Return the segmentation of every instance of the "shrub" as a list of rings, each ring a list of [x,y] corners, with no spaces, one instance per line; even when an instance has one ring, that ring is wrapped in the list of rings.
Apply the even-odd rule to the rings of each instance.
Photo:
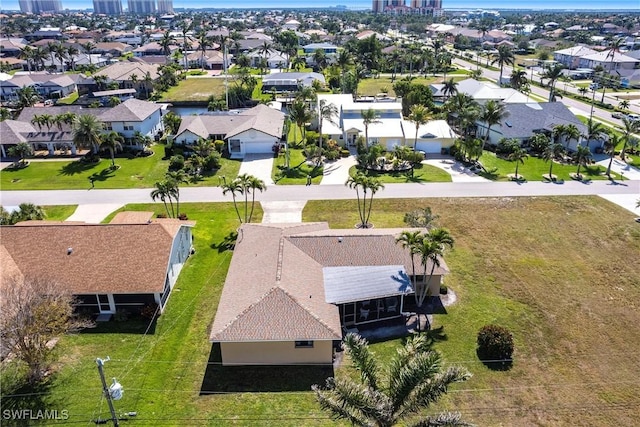
[[[167,214],[163,213],[158,213],[156,216],[156,218],[167,218]]]
[[[211,171],[217,169],[219,169],[221,165],[221,154],[217,151],[212,153],[205,158],[203,162],[203,169],[207,171]]]
[[[215,140],[214,142],[214,146],[215,150],[219,153],[222,153],[225,146],[225,142],[222,140]]]
[[[312,144],[313,144],[317,145],[319,141],[319,133],[314,131],[307,131],[306,133],[306,137],[307,145]]]
[[[164,155],[163,159],[167,159],[172,157],[173,155],[173,145],[170,143],[168,143],[168,144],[164,146]]]
[[[508,156],[515,151],[519,144],[510,139],[502,138],[498,143],[496,149],[496,154],[502,156]]]
[[[169,170],[175,171],[176,170],[180,170],[184,168],[185,164],[185,160],[183,156],[181,155],[175,155],[170,158],[169,163]]]
[[[349,150],[345,149],[342,149],[340,152],[341,157],[346,158],[350,156],[350,154]]]
[[[181,213],[178,215],[178,219],[181,220],[188,220],[188,218],[187,214],[183,213]]]
[[[440,288],[440,294],[445,295],[448,293],[448,287],[445,285],[441,285]]]
[[[485,325],[479,330],[477,338],[477,353],[479,358],[485,362],[496,363],[504,365],[511,362],[514,349],[513,337],[510,331],[502,326],[494,325]]]

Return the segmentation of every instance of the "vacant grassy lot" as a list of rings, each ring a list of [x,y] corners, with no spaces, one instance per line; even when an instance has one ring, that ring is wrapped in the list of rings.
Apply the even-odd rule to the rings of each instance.
[[[516,162],[499,158],[493,152],[485,151],[480,159],[482,165],[486,168],[488,172],[483,172],[479,174],[488,179],[500,181],[504,181],[509,180],[508,174],[515,174]],[[518,175],[522,175],[526,180],[533,181],[543,181],[543,175],[548,174],[550,165],[541,158],[530,156],[524,160],[524,164],[520,163],[518,170]],[[585,180],[594,180],[609,179],[605,174],[607,168],[597,165],[591,165],[586,167],[581,167],[580,172],[583,176]],[[571,179],[570,174],[577,172],[577,165],[571,165],[554,163],[552,173],[557,176],[558,181]],[[616,173],[612,172],[612,176],[619,177]]]
[[[447,308],[448,315],[435,315],[434,326],[442,328],[443,338],[435,347],[444,354],[445,363],[462,364],[475,375],[469,382],[455,386],[437,408],[460,409],[466,420],[481,425],[636,425],[639,402],[637,373],[640,368],[640,310],[640,272],[636,265],[640,250],[640,229],[627,211],[596,197],[520,198],[375,200],[372,221],[376,227],[402,226],[403,213],[429,205],[456,239],[455,249],[445,257],[451,272],[446,281],[459,298],[457,304]],[[308,386],[321,377],[320,372],[291,368],[263,371],[256,367],[222,371],[207,339],[207,330],[214,316],[231,254],[220,245],[226,235],[238,226],[231,203],[213,204],[184,204],[181,209],[198,222],[194,231],[196,253],[185,266],[165,311],[147,335],[141,321],[112,322],[81,334],[63,337],[59,343],[60,365],[49,386],[37,391],[45,394],[6,397],[11,394],[35,391],[12,388],[14,371],[2,372],[4,408],[68,408],[71,422],[85,424],[109,412],[101,397],[95,357],[112,357],[105,367],[107,378],[115,377],[125,386],[124,398],[116,403],[117,412],[137,411],[138,415],[126,425],[221,425],[262,426],[337,425],[318,409]],[[511,371],[491,371],[476,360],[475,335],[481,326],[495,321],[513,331],[516,344],[515,362]],[[329,221],[333,228],[352,227],[357,220],[356,201],[309,201],[303,215],[304,221]],[[373,345],[376,354],[386,358],[395,351],[398,340]],[[163,211],[162,204],[126,206],[131,210]]]
[[[224,79],[218,78],[188,78],[179,82],[177,86],[172,87],[162,95],[161,102],[172,102],[199,101],[204,102],[212,95],[219,96],[224,94]]]
[[[640,402],[638,372],[640,368],[640,310],[640,271],[637,266],[640,249],[640,229],[628,212],[596,197],[514,198],[374,201],[372,220],[376,227],[401,226],[403,213],[418,207],[430,206],[440,217],[439,223],[449,228],[456,240],[455,249],[445,257],[452,274],[445,281],[457,294],[460,302],[447,309],[448,314],[436,316],[434,327],[442,327],[447,338],[437,344],[447,363],[463,365],[475,375],[471,380],[455,388],[441,406],[460,410],[468,420],[482,426],[489,425],[636,425]],[[494,322],[509,328],[514,334],[516,344],[515,363],[510,372],[491,371],[476,360],[475,343],[477,331],[485,324]],[[334,228],[350,227],[358,220],[355,201],[320,202],[307,203],[303,217],[305,221],[328,220]],[[397,343],[387,342],[373,346],[379,354],[392,354]]]
[[[102,159],[98,164],[89,164],[78,161],[71,161],[33,162],[26,168],[18,170],[5,169],[0,176],[0,184],[3,190],[40,190],[63,189],[90,189],[89,177],[93,175],[95,188],[152,188],[155,182],[162,180],[168,168],[168,161],[162,159],[164,152],[164,146],[156,145],[151,148],[155,154],[149,157],[128,159],[124,158],[116,158],[116,163],[120,168],[116,170],[110,169],[111,159]],[[205,176],[197,182],[189,184],[196,186],[210,186],[219,184],[218,176],[235,177],[238,173],[241,162],[236,160],[222,159],[222,167],[216,172]]]

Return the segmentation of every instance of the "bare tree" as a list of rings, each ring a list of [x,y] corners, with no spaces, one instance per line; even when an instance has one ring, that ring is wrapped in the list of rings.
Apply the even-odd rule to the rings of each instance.
[[[6,278],[1,291],[2,297],[2,309],[0,313],[0,346],[11,356],[27,365],[28,371],[27,380],[32,384],[42,381],[50,367],[52,360],[54,339],[68,332],[73,332],[92,325],[90,321],[77,318],[74,314],[74,298],[56,281],[40,277],[24,278],[14,275]]]

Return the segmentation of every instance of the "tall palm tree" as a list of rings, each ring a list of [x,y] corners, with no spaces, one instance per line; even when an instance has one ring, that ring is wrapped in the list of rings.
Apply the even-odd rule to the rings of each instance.
[[[524,162],[528,156],[527,151],[521,148],[518,144],[513,151],[509,154],[508,159],[516,162],[515,177],[516,181],[520,178],[518,174],[518,170],[520,163],[524,164]]]
[[[350,52],[346,49],[341,49],[338,53],[336,60],[336,64],[337,64],[341,71],[341,80],[340,78],[341,86],[341,92],[344,93],[345,89],[345,75],[349,68],[353,63],[353,59]]]
[[[238,180],[236,179],[227,182],[225,179],[222,187],[223,191],[223,195],[226,195],[227,193],[231,193],[235,210],[239,221],[242,225],[242,218],[238,209],[236,195],[239,194],[243,194],[243,188]]]
[[[416,253],[420,258],[423,269],[423,282],[421,287],[415,289],[416,303],[420,308],[429,294],[430,283],[436,267],[440,267],[440,259],[444,256],[445,248],[452,248],[454,244],[454,239],[446,229],[442,228],[435,228],[428,231],[418,243],[414,247]],[[427,273],[429,262],[431,267],[428,277]]]
[[[442,91],[445,97],[445,101],[451,97],[451,96],[456,94],[458,93],[457,86],[458,82],[455,82],[453,78],[452,78],[447,81],[446,80],[443,86]]]
[[[311,120],[313,116],[308,107],[306,102],[299,100],[295,100],[292,104],[289,111],[289,117],[297,126],[301,131],[301,135],[303,141],[306,137],[306,124]],[[295,130],[294,132],[294,140],[295,138]]]
[[[72,70],[75,71],[76,60],[79,53],[79,51],[77,47],[73,46],[69,46],[66,51],[67,57],[71,66]]]
[[[407,119],[415,124],[415,134],[413,150],[417,150],[417,143],[419,128],[430,121],[432,117],[431,113],[428,108],[420,104],[416,104],[411,107],[410,114]]]
[[[567,144],[567,148],[568,148],[571,140],[574,140],[579,141],[581,137],[581,134],[579,130],[575,124],[569,123],[571,124],[566,125],[565,128],[564,134],[565,140]]]
[[[484,151],[487,142],[490,136],[490,130],[493,125],[502,124],[502,120],[509,116],[509,112],[506,110],[505,105],[496,100],[489,100],[482,108],[479,118],[482,122],[486,123],[487,127],[487,132],[483,141],[482,150]]]
[[[412,276],[413,288],[416,289],[417,282],[417,278],[415,266],[415,261],[416,247],[424,237],[420,231],[408,231],[404,230],[396,239],[396,243],[400,243],[402,247],[408,250],[411,256]]]
[[[323,122],[325,119],[331,123],[335,124],[335,120],[338,115],[338,110],[335,104],[331,103],[324,99],[319,100],[318,113],[318,120],[319,142],[319,147],[322,148],[323,137],[322,130],[323,126]]]
[[[175,213],[173,207],[171,185],[165,180],[154,183],[155,188],[151,191],[150,196],[154,202],[159,198],[163,203],[168,217],[173,218]],[[168,201],[171,207],[170,211],[167,202]]]
[[[526,72],[521,69],[513,69],[510,78],[510,83],[513,88],[519,91],[526,85],[528,81],[526,76]]]
[[[254,176],[248,176],[247,182],[247,186],[245,191],[249,191],[252,195],[251,207],[247,222],[251,222],[254,210],[255,202],[255,194],[257,190],[261,192],[266,191],[267,187],[264,181]]]
[[[369,222],[371,212],[373,197],[379,190],[384,189],[384,185],[375,177],[370,177],[359,171],[355,176],[350,176],[344,185],[356,190],[357,200],[360,219],[361,223],[356,226],[359,228],[369,228],[372,226]],[[367,209],[367,194],[370,194],[369,205]],[[362,200],[360,197],[360,189],[363,191]]]
[[[48,55],[47,51],[42,47],[36,47],[33,52],[32,56],[35,70],[44,69],[45,60],[47,59]]]
[[[268,59],[268,56],[272,48],[271,42],[270,44],[269,41],[265,40],[259,48],[259,52],[263,55],[264,60]]]
[[[52,56],[53,56],[60,61],[61,68],[61,72],[65,72],[64,62],[68,57],[67,52],[67,48],[61,43],[57,43],[52,45],[51,50]]]
[[[184,59],[184,69],[188,69],[187,51],[190,47],[190,44],[187,39],[187,34],[192,28],[193,23],[191,21],[187,22],[186,20],[181,22],[180,27],[183,41],[182,48]]]
[[[552,181],[554,180],[552,172],[553,168],[554,160],[559,157],[564,153],[564,148],[562,144],[556,143],[550,141],[542,154],[542,157],[545,162],[549,161],[550,165],[548,179]]]
[[[556,65],[546,70],[546,71],[541,77],[541,79],[549,80],[549,87],[550,89],[548,102],[554,102],[556,97],[555,90],[555,86],[558,80],[562,77],[563,73],[564,66],[561,64],[556,64]]]
[[[577,179],[582,179],[580,172],[582,166],[586,166],[592,157],[591,152],[588,147],[582,146],[578,146],[576,152],[574,156],[576,162],[578,166],[576,174]]]
[[[314,52],[313,57],[313,59],[320,71],[321,72],[326,68],[327,64],[327,56],[324,50],[325,49],[318,49]]]
[[[31,46],[27,45],[28,46],[24,46],[24,48],[20,49],[20,51],[19,58],[25,60],[27,63],[28,72],[31,73],[32,69],[32,65],[34,56],[34,50]]]
[[[365,147],[368,152],[369,146],[369,141],[368,134],[369,126],[372,124],[381,123],[379,119],[380,113],[376,110],[370,108],[361,112],[363,123],[365,130]]]
[[[33,86],[26,86],[15,91],[17,101],[16,102],[16,107],[20,110],[27,107],[31,107],[41,100],[39,95]]]
[[[14,157],[19,157],[20,159],[19,163],[24,166],[26,164],[24,159],[29,156],[32,156],[34,152],[31,145],[25,142],[20,142],[17,144],[13,145],[8,148],[7,152],[9,156]]]
[[[205,65],[204,57],[208,48],[212,46],[213,42],[211,38],[208,37],[206,31],[202,30],[197,34],[197,40],[199,45],[199,49],[201,53],[201,68],[203,72]]]
[[[589,120],[587,123],[587,131],[585,135],[583,135],[587,142],[587,147],[591,141],[597,141],[602,142],[609,134],[608,130],[603,123],[594,121],[595,120]]]
[[[640,121],[631,120],[626,117],[622,118],[623,128],[623,145],[622,149],[620,153],[620,157],[622,161],[626,161],[625,156],[627,147],[633,138],[632,134],[638,132],[640,129]]]
[[[165,57],[165,63],[168,63],[169,57],[171,53],[171,45],[173,45],[175,41],[173,37],[169,31],[165,31],[167,32],[164,32],[163,37],[160,39],[159,44],[161,46],[163,54]]]
[[[492,64],[498,63],[500,67],[500,72],[499,81],[500,85],[502,81],[503,71],[504,65],[513,65],[515,58],[512,50],[509,46],[505,45],[501,45],[493,56]]]
[[[97,154],[101,141],[101,132],[103,128],[103,124],[98,120],[96,116],[86,114],[77,116],[72,128],[73,137],[73,141],[77,148],[82,149],[90,149],[93,154]]]
[[[622,142],[622,136],[616,133],[612,133],[608,139],[605,143],[604,148],[605,153],[609,155],[609,161],[608,166],[606,171],[606,175],[611,179],[611,168],[613,160],[615,156],[616,151],[616,147]]]
[[[110,132],[106,134],[101,136],[100,149],[107,149],[109,152],[112,164],[112,168],[116,168],[115,159],[115,152],[122,149],[122,143],[124,143],[124,138],[118,133],[114,131],[110,131]]]
[[[621,47],[623,47],[625,43],[625,38],[620,37],[612,41],[605,59],[611,58],[609,66],[609,70],[607,72],[610,76],[614,70],[619,77],[620,73],[617,70],[617,66],[614,66],[613,63],[615,58],[615,54],[619,52]],[[602,96],[601,101],[603,104],[606,90],[606,85],[603,80],[602,89]]]
[[[410,427],[425,426],[470,426],[456,413],[441,413],[434,417],[425,415],[423,411],[440,398],[453,383],[466,381],[472,376],[465,368],[451,366],[442,372],[440,354],[429,349],[429,344],[425,335],[418,335],[407,340],[386,366],[385,376],[380,375],[381,370],[368,346],[367,341],[356,334],[349,333],[344,339],[343,348],[349,356],[354,370],[360,374],[359,381],[348,375],[328,378],[324,387],[313,385],[312,389],[322,409],[331,413],[334,418],[346,420],[355,426],[374,426],[387,427],[401,423]]]
[[[179,188],[180,184],[188,182],[188,176],[184,170],[177,170],[175,171],[168,171],[165,175],[168,189],[170,194],[175,198],[176,202],[176,217],[180,217],[180,192]]]

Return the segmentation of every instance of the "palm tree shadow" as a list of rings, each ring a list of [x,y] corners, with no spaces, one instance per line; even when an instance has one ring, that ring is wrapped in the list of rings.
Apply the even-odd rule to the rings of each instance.
[[[80,174],[96,167],[98,163],[85,162],[81,160],[77,160],[66,164],[60,168],[59,175],[71,176],[75,175]]]
[[[220,254],[228,250],[234,250],[238,236],[238,231],[231,231],[221,242],[217,243],[213,243],[209,246],[213,249],[217,249]]]
[[[102,182],[114,176],[115,176],[115,171],[117,170],[110,168],[112,167],[108,167],[97,173],[92,174],[90,177],[93,181],[98,181]]]
[[[496,181],[499,177],[500,175],[497,168],[492,168],[491,170],[487,170],[485,169],[479,173],[480,176],[484,178],[492,181]]]

